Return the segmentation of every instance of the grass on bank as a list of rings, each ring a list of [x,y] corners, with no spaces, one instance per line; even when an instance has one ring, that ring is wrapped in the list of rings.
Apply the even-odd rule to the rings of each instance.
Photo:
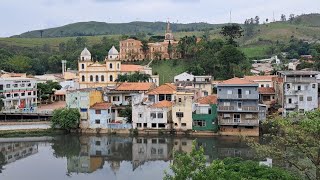
[[[65,134],[68,132],[64,130],[53,129],[49,128],[51,129],[42,129],[24,130],[10,130],[0,131],[0,138],[17,137],[34,137],[49,136]]]

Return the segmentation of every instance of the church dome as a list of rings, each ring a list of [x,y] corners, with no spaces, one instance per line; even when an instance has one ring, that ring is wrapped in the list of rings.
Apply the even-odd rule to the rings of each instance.
[[[89,50],[85,47],[83,51],[81,52],[81,56],[91,56],[91,54]]]
[[[113,45],[112,47],[109,51],[108,53],[109,57],[111,55],[119,55],[119,53],[115,47]]]

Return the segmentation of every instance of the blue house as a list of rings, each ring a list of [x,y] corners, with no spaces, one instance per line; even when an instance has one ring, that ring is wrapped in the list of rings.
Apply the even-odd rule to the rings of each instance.
[[[89,128],[94,129],[99,128],[104,129],[108,128],[108,124],[111,123],[111,116],[112,118],[111,111],[112,103],[103,102],[101,103],[96,103],[90,107],[89,112]]]

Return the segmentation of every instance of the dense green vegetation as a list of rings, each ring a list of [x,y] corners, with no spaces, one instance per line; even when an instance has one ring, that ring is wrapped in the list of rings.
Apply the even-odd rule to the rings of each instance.
[[[117,79],[116,78],[116,82],[148,82],[149,78],[150,80],[150,75],[146,74],[142,74],[138,72],[133,73],[135,74],[129,74],[119,75]]]
[[[303,114],[294,113],[285,118],[279,117],[266,121],[263,125],[267,131],[264,136],[267,142],[264,144],[260,144],[253,141],[249,143],[257,152],[258,155],[262,157],[271,157],[275,163],[282,165],[287,164],[293,172],[298,172],[307,179],[320,179],[320,131],[320,111],[316,109],[316,111]]]
[[[49,101],[52,95],[53,95],[55,90],[59,90],[61,89],[61,85],[58,82],[48,81],[45,83],[38,83],[37,86],[38,92],[38,96],[41,101],[46,101],[47,103],[48,99]]]
[[[227,180],[250,179],[257,179],[265,180],[270,179],[293,180],[299,179],[290,173],[282,169],[275,167],[260,166],[258,162],[250,161],[246,161],[240,158],[228,158],[221,160],[215,160],[207,166],[203,148],[196,149],[194,143],[191,153],[179,152],[180,153],[175,152],[173,162],[170,166],[172,173],[166,173],[164,180],[185,180],[189,179],[196,180]]]
[[[51,119],[53,128],[60,127],[58,128],[66,130],[71,131],[69,130],[74,129],[78,128],[80,118],[80,114],[78,110],[79,109],[60,108],[62,109],[57,109],[53,111],[52,117]]]

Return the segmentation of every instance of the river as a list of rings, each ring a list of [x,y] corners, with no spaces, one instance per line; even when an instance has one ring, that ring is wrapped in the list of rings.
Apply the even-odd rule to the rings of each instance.
[[[192,148],[192,144],[195,139],[196,146],[203,146],[208,163],[215,159],[229,157],[240,157],[244,159],[254,159],[254,152],[241,139],[233,137],[188,138],[170,137],[161,137],[157,136],[151,137],[132,137],[110,136],[87,136],[65,135],[63,136],[48,137],[13,139],[1,139],[0,148],[0,166],[1,170],[0,177],[1,180],[19,180],[23,179],[30,180],[83,180],[92,179],[97,180],[101,179],[136,180],[146,179],[159,180],[163,178],[165,170],[169,170],[169,166],[172,161],[174,151],[190,152]]]

